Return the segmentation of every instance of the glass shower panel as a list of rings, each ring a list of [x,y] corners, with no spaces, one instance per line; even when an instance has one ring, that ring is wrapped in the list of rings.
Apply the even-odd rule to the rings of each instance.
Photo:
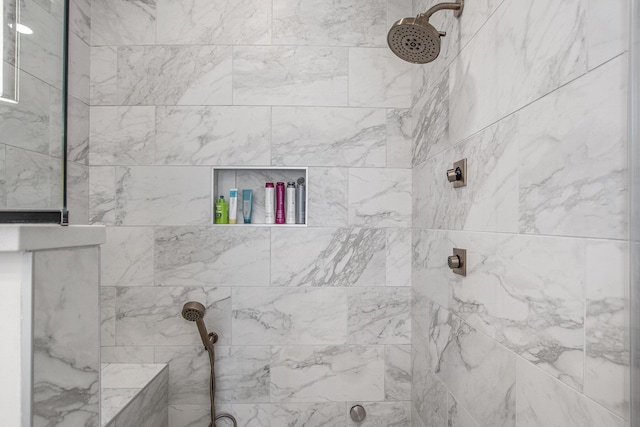
[[[64,104],[65,24],[66,2],[59,0],[0,0],[2,20],[1,38],[3,59],[0,70],[2,74],[0,92],[0,211],[57,211],[63,209],[64,144]]]

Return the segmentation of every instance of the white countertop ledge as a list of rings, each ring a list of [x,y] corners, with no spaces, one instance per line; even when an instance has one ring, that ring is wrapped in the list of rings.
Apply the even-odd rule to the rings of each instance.
[[[85,225],[65,226],[45,224],[0,224],[0,252],[16,252],[41,250],[87,246],[99,245],[104,243],[106,238],[106,230],[104,226]]]

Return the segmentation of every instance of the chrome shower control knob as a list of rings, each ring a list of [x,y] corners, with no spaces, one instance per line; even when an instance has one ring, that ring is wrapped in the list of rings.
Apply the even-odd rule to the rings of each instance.
[[[448,265],[450,269],[455,269],[460,268],[461,264],[461,261],[459,256],[457,255],[453,255],[448,257]]]
[[[462,179],[462,170],[458,167],[454,169],[449,169],[447,172],[447,177],[449,182],[453,182],[458,181]]]
[[[366,417],[366,412],[364,408],[360,405],[354,405],[350,410],[350,415],[351,419],[355,422],[362,422]]]

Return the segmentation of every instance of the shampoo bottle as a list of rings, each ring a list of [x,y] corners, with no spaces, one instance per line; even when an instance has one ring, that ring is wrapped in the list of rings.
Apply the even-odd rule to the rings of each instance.
[[[275,224],[274,196],[274,184],[271,182],[267,182],[265,186],[265,224]]]
[[[220,196],[219,200],[215,205],[215,224],[228,224],[228,205],[224,199],[224,196]]]
[[[285,224],[285,191],[284,182],[277,182],[276,191],[276,224]]]
[[[286,190],[286,215],[285,213],[286,220],[286,224],[294,224],[296,223],[295,219],[296,215],[295,203],[296,199],[295,194],[296,193],[295,182],[288,182]]]
[[[296,217],[295,224],[305,224],[306,218],[305,210],[306,204],[306,195],[305,178],[301,177],[297,179],[298,186],[296,189],[296,207],[295,205],[296,213]]]

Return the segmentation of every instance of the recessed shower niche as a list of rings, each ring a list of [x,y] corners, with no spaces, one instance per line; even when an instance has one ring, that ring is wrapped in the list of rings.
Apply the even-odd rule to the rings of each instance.
[[[308,200],[309,188],[307,167],[216,167],[212,168],[211,223],[216,226],[265,226],[288,227],[306,227],[308,220]],[[283,182],[285,186],[285,196],[287,183],[294,182],[298,188],[301,182],[304,186],[304,199],[303,214],[305,219],[303,224],[273,224],[265,222],[265,184],[269,182],[275,185],[279,182]],[[215,224],[215,204],[222,195],[228,204],[231,189],[237,189],[237,224]],[[243,190],[251,190],[252,195],[251,206],[251,223],[245,225],[243,215]],[[286,210],[286,197],[285,199],[285,212]]]

